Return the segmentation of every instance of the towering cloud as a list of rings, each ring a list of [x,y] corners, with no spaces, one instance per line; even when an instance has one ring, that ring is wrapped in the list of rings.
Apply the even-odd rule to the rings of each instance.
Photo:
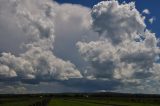
[[[81,78],[82,76],[80,72],[76,69],[75,65],[68,61],[65,61],[55,56],[52,51],[54,51],[54,45],[53,47],[54,39],[54,15],[55,17],[54,6],[53,1],[49,0],[6,0],[0,0],[0,4],[4,4],[1,6],[0,13],[0,19],[6,20],[6,24],[10,24],[14,23],[15,27],[17,27],[16,31],[17,30],[20,31],[22,35],[20,36],[26,36],[28,37],[24,37],[27,39],[21,47],[22,47],[24,52],[14,55],[11,53],[2,53],[0,59],[0,76],[4,77],[1,77],[1,81],[8,79],[13,78],[19,81],[20,79],[20,81],[25,79],[34,80],[38,79],[39,81],[48,80],[65,80],[71,78]]]
[[[126,4],[128,3],[119,4],[117,0],[107,1],[101,2],[93,7],[91,14],[92,16],[92,26],[93,30],[99,33],[99,40],[95,41],[92,41],[88,43],[84,42],[78,42],[77,45],[79,47],[79,51],[86,61],[90,62],[91,66],[87,71],[88,74],[94,78],[103,79],[112,81],[113,80],[119,80],[123,84],[127,83],[140,84],[144,83],[144,81],[148,79],[151,80],[157,75],[159,64],[157,61],[159,61],[159,55],[160,51],[158,45],[157,47],[158,39],[154,36],[156,35],[147,29],[146,30],[146,25],[144,22],[145,17],[141,15],[135,7],[135,5],[133,2]]]
[[[135,92],[136,90],[141,92],[146,91],[146,92],[151,91],[159,92],[160,60],[159,39],[156,38],[155,34],[150,31],[144,21],[145,15],[150,13],[147,9],[142,12],[146,14],[141,14],[136,8],[134,2],[121,4],[116,0],[109,0],[101,2],[94,6],[92,9],[78,5],[70,4],[59,4],[52,0],[0,0],[0,80],[0,92],[16,92],[22,90],[24,92],[43,92],[82,91],[105,91],[110,90]],[[150,19],[151,24],[155,19]],[[151,89],[153,85],[155,89]]]

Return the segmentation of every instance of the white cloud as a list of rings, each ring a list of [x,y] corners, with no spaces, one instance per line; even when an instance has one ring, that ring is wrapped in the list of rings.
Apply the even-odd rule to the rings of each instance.
[[[74,91],[85,91],[108,90],[117,89],[115,90],[134,92],[138,91],[143,92],[144,87],[148,87],[147,92],[150,90],[152,85],[154,86],[154,90],[157,91],[156,83],[158,87],[159,75],[160,75],[159,70],[160,66],[157,62],[159,59],[159,49],[157,46],[158,41],[154,33],[146,29],[146,25],[144,22],[145,17],[136,9],[134,3],[128,3],[119,4],[118,1],[114,0],[102,2],[98,4],[91,9],[79,5],[67,4],[58,4],[50,0],[29,0],[25,1],[21,0],[1,0],[0,3],[0,47],[0,51],[3,51],[0,58],[0,80],[5,83],[7,87],[0,88],[0,92],[4,92],[6,88],[10,92],[21,90],[25,92],[51,92]],[[24,85],[24,81],[34,83],[41,82],[37,85]],[[10,83],[15,83],[14,81],[22,83],[14,86],[10,85]],[[80,54],[87,61],[85,62],[81,59]],[[52,82],[47,82],[46,84],[42,84],[43,81],[54,81]],[[11,80],[8,85],[4,80]],[[76,42],[80,53],[79,55],[76,45]],[[0,81],[0,86],[4,86],[3,85]],[[71,79],[73,78],[81,78],[79,79]],[[16,88],[17,85],[20,88]]]
[[[144,18],[138,11],[135,7],[134,3],[126,3],[120,4],[116,1],[108,1],[102,2],[93,7],[92,12],[92,26],[95,31],[99,32],[100,38],[96,41],[92,41],[88,43],[84,42],[78,42],[77,45],[79,47],[79,51],[86,61],[90,62],[91,68],[87,72],[96,78],[106,79],[111,81],[114,80],[118,80],[125,84],[142,84],[147,79],[153,80],[153,76],[158,76],[155,67],[159,67],[159,63],[156,62],[160,52],[159,48],[157,46],[158,40],[155,35],[155,34],[148,30],[144,22]]]
[[[150,24],[154,24],[153,23],[156,19],[157,18],[153,17],[149,19]]]
[[[10,1],[5,1],[3,0],[0,2],[7,6],[2,6],[1,9],[1,13],[7,15],[2,15],[0,16],[6,18],[12,22],[14,18],[15,24],[13,25],[17,25],[18,29],[19,30],[23,30],[23,33],[27,36],[28,42],[24,43],[22,47],[26,49],[24,49],[24,53],[21,53],[14,55],[10,53],[2,53],[2,55],[0,58],[0,62],[1,66],[0,68],[2,71],[0,75],[4,76],[4,73],[8,78],[12,77],[16,77],[18,79],[38,79],[41,81],[48,79],[49,80],[55,80],[53,79],[62,80],[66,80],[70,78],[81,78],[82,76],[78,69],[76,69],[75,65],[68,61],[65,61],[55,56],[52,51],[54,51],[54,44],[53,46],[55,34],[54,33],[54,19],[55,15],[54,8],[55,8],[53,2],[50,0],[33,0],[35,1],[30,0],[24,1],[20,0]],[[8,23],[6,24],[11,24],[12,26],[12,23]],[[11,17],[6,17],[8,16],[13,16]]]
[[[144,9],[143,12],[145,14],[150,14],[150,11],[148,9]]]
[[[0,67],[0,74],[1,78],[5,77],[3,78],[7,78],[10,77],[8,78],[12,77],[16,77],[17,75],[15,71],[14,70],[10,70],[8,66],[4,65],[0,65],[1,69]]]
[[[134,39],[136,34],[143,34],[144,30],[146,26],[144,23],[144,19],[135,7],[135,4],[132,2],[128,4],[124,4],[118,5],[120,4],[116,1],[114,0],[112,1],[102,2],[94,6],[91,13],[93,18],[92,20],[93,20],[92,26],[95,31],[99,32],[100,36],[107,38],[110,41],[114,44],[117,44],[129,38],[130,39]]]

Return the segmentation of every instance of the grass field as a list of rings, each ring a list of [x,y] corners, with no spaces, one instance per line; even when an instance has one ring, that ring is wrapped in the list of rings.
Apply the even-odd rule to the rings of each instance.
[[[24,99],[18,98],[9,98],[5,99],[1,99],[0,102],[0,106],[28,106],[33,103],[39,100],[36,100],[38,99],[32,98],[33,99],[25,98],[26,99],[22,98]]]
[[[160,103],[156,102],[152,102],[150,99],[148,102],[146,98],[146,101],[140,101],[132,100],[132,101],[126,98],[127,99],[122,99],[118,100],[118,98],[81,98],[75,99],[77,98],[53,98],[55,99],[51,99],[50,103],[49,101],[49,106],[160,106]]]
[[[35,104],[40,104],[40,105],[41,106],[41,104],[49,104],[48,103],[49,102],[48,100],[47,102],[45,98],[37,97],[20,97],[22,98],[18,97],[19,98],[13,97],[15,98],[11,97],[13,98],[1,98],[0,101],[0,106],[33,106]],[[47,103],[43,103],[44,102],[46,101]]]
[[[85,94],[69,94],[65,95],[61,94],[56,95],[52,94],[39,95],[34,95],[30,94],[32,95],[22,95],[4,96],[4,97],[0,95],[0,106],[160,106],[160,96],[145,96],[141,95],[141,96],[130,95],[124,96],[125,95],[116,96],[111,95],[113,94],[105,95],[105,96],[100,94],[99,96],[97,95],[89,95],[89,96]]]
[[[29,105],[34,103],[38,101],[42,101],[40,99],[36,98],[4,98],[6,99],[1,99],[0,102],[0,106],[29,106]]]

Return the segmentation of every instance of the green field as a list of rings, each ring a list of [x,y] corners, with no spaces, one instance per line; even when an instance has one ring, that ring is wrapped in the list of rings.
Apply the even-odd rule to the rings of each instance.
[[[123,99],[119,98],[77,98],[79,99],[73,98],[53,98],[55,99],[51,99],[50,103],[49,101],[49,106],[160,106],[160,103],[156,102],[155,102],[151,99],[147,99],[142,101],[142,100],[140,101],[135,99],[134,101],[134,99],[132,100],[126,99],[128,98]]]
[[[34,104],[38,104],[38,106],[43,106],[43,104],[48,104],[49,102],[50,101],[46,101],[46,97],[43,98],[38,96],[36,97],[20,97],[22,98],[19,97],[15,98],[17,97],[1,98],[0,101],[0,106],[33,106]],[[47,102],[48,103],[43,103],[43,102]]]
[[[5,99],[1,99],[0,102],[0,106],[29,106],[29,105],[34,103],[38,101],[41,101],[41,99],[37,98],[3,98]]]
[[[143,98],[143,95],[139,96],[131,95],[132,96],[128,95],[127,96],[123,95],[113,96],[112,94],[106,95],[105,96],[100,94],[100,96],[96,95],[89,95],[89,96],[85,94],[69,94],[65,95],[63,94],[53,95],[55,94],[34,95],[30,94],[32,95],[18,95],[8,96],[8,95],[4,97],[2,96],[0,96],[0,106],[160,106],[160,97],[158,96],[144,96]]]
[[[40,98],[7,98],[9,99],[4,98],[6,99],[1,99],[0,102],[0,106],[28,106],[40,101],[42,101],[42,99]]]

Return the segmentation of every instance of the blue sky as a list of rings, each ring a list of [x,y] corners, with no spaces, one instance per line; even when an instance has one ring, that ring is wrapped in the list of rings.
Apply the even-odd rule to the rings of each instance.
[[[124,2],[132,2],[132,1],[136,3],[136,7],[141,13],[144,9],[148,9],[151,13],[151,14],[146,16],[146,19],[148,19],[152,17],[155,17],[156,19],[156,20],[151,26],[146,20],[147,26],[150,30],[153,30],[151,31],[157,34],[155,35],[160,37],[160,15],[159,10],[160,4],[160,0],[117,0],[122,3],[122,2],[126,1]],[[91,8],[96,4],[101,1],[103,0],[54,0],[61,4],[66,3],[78,4]]]

